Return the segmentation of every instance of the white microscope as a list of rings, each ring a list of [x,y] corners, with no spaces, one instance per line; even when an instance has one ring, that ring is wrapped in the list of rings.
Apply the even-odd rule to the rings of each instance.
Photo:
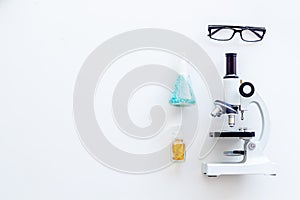
[[[214,102],[215,108],[211,113],[211,117],[221,117],[223,114],[227,116],[227,122],[226,129],[208,133],[210,137],[221,139],[239,139],[243,141],[243,146],[239,149],[228,150],[224,151],[224,156],[237,156],[241,159],[233,161],[229,159],[229,162],[202,163],[202,172],[209,177],[216,177],[222,175],[236,175],[255,174],[276,175],[276,168],[274,163],[270,161],[263,154],[264,147],[266,146],[270,129],[270,123],[267,109],[261,97],[256,93],[253,85],[249,82],[244,82],[236,75],[236,53],[226,53],[226,74],[223,80],[224,84],[225,96],[224,101],[217,100]],[[256,104],[261,115],[262,126],[260,135],[258,136],[256,132],[243,125],[243,127],[236,127],[237,121],[239,119],[239,124],[243,124],[244,114],[250,104]]]

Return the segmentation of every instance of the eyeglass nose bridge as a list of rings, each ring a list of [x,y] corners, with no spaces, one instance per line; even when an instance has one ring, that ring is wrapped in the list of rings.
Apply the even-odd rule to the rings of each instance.
[[[233,35],[232,35],[231,39],[236,35],[234,34],[239,33],[241,39],[243,40],[242,33],[242,31],[245,29],[238,29],[237,28],[233,29],[234,31]]]

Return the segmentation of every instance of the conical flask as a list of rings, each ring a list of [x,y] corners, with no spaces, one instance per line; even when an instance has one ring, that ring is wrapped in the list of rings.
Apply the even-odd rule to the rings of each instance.
[[[180,71],[184,71],[184,72],[179,74],[175,82],[173,91],[172,92],[170,100],[169,98],[169,102],[171,105],[178,106],[187,106],[195,104],[196,101],[195,100],[194,94],[191,86],[190,79],[189,75],[186,72],[187,63],[184,61],[182,61],[180,67],[184,69]]]
[[[190,84],[190,81],[189,76],[187,76],[180,74],[177,78],[174,85],[174,89],[172,93],[171,97],[169,101],[170,104],[176,106],[187,106],[195,104],[195,99],[192,88]]]

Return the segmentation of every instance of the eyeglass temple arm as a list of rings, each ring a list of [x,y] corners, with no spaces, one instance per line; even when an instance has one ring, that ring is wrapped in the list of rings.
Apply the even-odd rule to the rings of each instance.
[[[256,36],[262,39],[266,31],[264,30],[258,30],[260,29],[255,30],[247,29],[253,32]],[[256,32],[256,31],[260,31],[264,34],[261,35]]]
[[[208,36],[212,36],[213,35],[219,31],[225,28],[229,28],[228,27],[216,26],[215,27],[209,26],[208,29],[209,33]],[[213,31],[212,30],[212,29],[217,29]]]

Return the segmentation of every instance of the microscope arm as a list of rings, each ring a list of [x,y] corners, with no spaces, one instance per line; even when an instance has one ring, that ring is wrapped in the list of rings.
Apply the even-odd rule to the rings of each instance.
[[[247,107],[252,104],[254,104],[257,106],[261,116],[262,124],[261,133],[259,134],[259,138],[255,138],[251,141],[256,144],[256,150],[263,151],[267,143],[269,137],[270,131],[270,120],[267,108],[264,101],[263,100],[260,95],[256,92],[255,93],[252,97],[248,98],[241,97],[241,110],[247,110]]]

